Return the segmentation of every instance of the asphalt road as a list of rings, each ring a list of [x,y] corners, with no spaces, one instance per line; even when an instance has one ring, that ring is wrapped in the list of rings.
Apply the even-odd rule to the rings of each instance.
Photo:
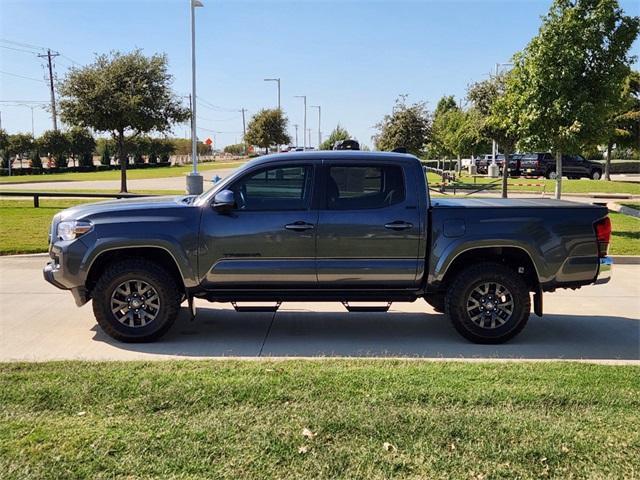
[[[457,335],[444,315],[437,314],[423,301],[394,304],[389,313],[347,313],[339,303],[286,304],[276,313],[237,313],[227,304],[198,303],[199,309],[195,321],[189,322],[184,312],[165,338],[153,344],[123,344],[112,340],[97,327],[90,304],[77,308],[68,292],[58,290],[43,280],[41,270],[46,257],[0,257],[0,361],[36,361],[70,359],[101,360],[234,357],[252,358],[265,357],[384,357],[480,359],[580,359],[640,364],[640,265],[620,265],[615,268],[613,280],[607,285],[586,287],[576,291],[561,291],[545,296],[545,316],[541,319],[533,315],[523,333],[506,345],[484,346],[469,343]]]

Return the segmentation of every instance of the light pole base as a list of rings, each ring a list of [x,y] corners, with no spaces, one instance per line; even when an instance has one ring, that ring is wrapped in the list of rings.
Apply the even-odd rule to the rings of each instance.
[[[192,172],[186,175],[186,191],[188,195],[200,195],[203,191],[203,176],[199,174]]]
[[[497,164],[493,163],[488,166],[488,171],[489,177],[493,178],[497,178],[499,175],[499,167]]]

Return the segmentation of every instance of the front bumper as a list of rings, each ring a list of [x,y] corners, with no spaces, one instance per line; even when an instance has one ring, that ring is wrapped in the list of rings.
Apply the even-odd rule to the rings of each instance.
[[[611,280],[613,264],[613,259],[607,256],[599,259],[599,271],[595,283],[597,285],[608,283]]]
[[[43,275],[45,280],[56,287],[63,290],[68,290],[71,292],[77,306],[81,306],[87,303],[91,298],[87,289],[83,286],[74,286],[73,283],[69,284],[68,280],[65,276],[60,264],[55,259],[48,262],[43,269]]]

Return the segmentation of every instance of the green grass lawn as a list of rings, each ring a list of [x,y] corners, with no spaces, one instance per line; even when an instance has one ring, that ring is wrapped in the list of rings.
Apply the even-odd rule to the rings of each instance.
[[[64,181],[82,181],[105,180],[120,180],[120,170],[111,170],[109,171],[89,172],[81,173],[77,172],[48,174],[44,175],[6,176],[0,177],[0,185],[4,183],[34,183]],[[144,169],[133,169],[127,171],[127,179],[144,179],[161,178],[185,175],[193,169],[191,165],[181,166],[163,167]],[[239,162],[226,162],[204,163],[199,164],[198,169],[201,171],[207,171],[219,169],[235,168],[245,163],[243,160]]]
[[[49,199],[45,198],[40,200],[40,208],[33,208],[33,200],[0,199],[0,255],[43,252],[47,250],[47,236],[52,217],[60,210],[83,203],[88,203],[85,199],[72,200],[62,199]],[[640,255],[640,219],[617,213],[610,212],[613,229],[613,237],[610,249],[610,255]],[[178,194],[181,192],[149,191],[144,193]]]
[[[568,363],[443,363],[438,362],[321,360],[269,362],[199,361],[0,364],[0,471],[3,479],[120,478],[336,479],[437,478],[447,479],[636,478],[640,469],[640,368],[635,366],[610,366]]]
[[[614,212],[610,212],[610,216],[612,224],[612,238],[609,253],[613,255],[640,255],[640,219],[619,213]]]
[[[602,181],[604,180],[596,181],[587,179],[573,180],[563,178],[563,193],[612,193],[640,195],[640,182]],[[555,181],[541,178],[540,179],[510,178],[508,184],[538,184],[545,185],[540,187],[518,186],[509,186],[507,191],[520,192],[539,192],[554,193]],[[483,177],[477,177],[474,185],[474,178],[466,175],[462,177],[462,182],[469,186],[477,185],[478,188],[489,183],[497,181],[496,191],[500,191],[500,179],[494,179]],[[439,175],[432,173],[428,173],[428,180],[430,184],[440,183],[442,179]]]

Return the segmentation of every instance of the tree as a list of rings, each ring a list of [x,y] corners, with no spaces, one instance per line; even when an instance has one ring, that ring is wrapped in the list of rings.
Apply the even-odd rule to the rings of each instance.
[[[484,116],[489,116],[493,105],[498,98],[503,95],[506,87],[506,73],[500,73],[496,76],[492,76],[488,79],[471,84],[467,90],[467,98],[478,112]]]
[[[522,121],[521,132],[531,146],[553,150],[556,156],[556,198],[561,198],[562,154],[576,152],[581,146],[600,140],[607,131],[607,123],[620,105],[620,94],[632,59],[628,53],[638,33],[639,18],[624,15],[616,0],[554,0],[537,35],[514,60],[515,65],[507,82],[507,90],[511,91]]]
[[[244,153],[245,145],[241,143],[239,144],[234,144],[225,146],[223,150],[226,154],[227,153],[234,155],[241,155]]]
[[[69,152],[75,164],[77,159],[81,160],[83,166],[92,166],[92,154],[96,146],[95,140],[88,129],[79,127],[72,127],[66,134],[68,144]],[[91,159],[87,164],[89,158]]]
[[[9,143],[9,137],[4,129],[0,129],[0,168],[5,168],[5,162],[8,155],[7,150]]]
[[[168,73],[167,57],[163,55],[144,56],[139,49],[127,54],[118,52],[97,56],[95,62],[87,66],[72,68],[59,87],[61,114],[63,121],[75,125],[92,128],[97,131],[110,133],[115,141],[121,169],[121,192],[127,192],[126,171],[128,160],[125,144],[126,135],[136,136],[150,132],[168,132],[173,123],[186,121],[189,117],[189,110],[180,104],[180,99],[171,91],[172,76]]]
[[[265,149],[265,152],[268,153],[269,148],[277,145],[288,144],[291,140],[287,132],[288,119],[285,117],[280,109],[263,109],[252,117],[248,124],[245,139],[247,144],[254,145]]]
[[[319,147],[320,150],[331,150],[336,142],[347,140],[351,139],[351,136],[347,130],[342,128],[339,123],[326,140],[321,143]]]
[[[385,115],[382,121],[375,126],[379,132],[374,138],[377,150],[391,151],[397,148],[406,148],[407,152],[417,155],[422,153],[425,145],[429,140],[431,125],[429,115],[424,102],[419,102],[409,105],[406,103],[407,95],[400,95],[396,100],[392,113]]]
[[[37,145],[31,153],[31,168],[34,169],[40,169],[42,168],[42,164],[39,151],[37,147]]]
[[[69,141],[66,135],[60,131],[56,130],[47,130],[38,139],[37,144],[47,155],[51,159],[53,158],[56,166],[60,166],[70,149]]]
[[[614,113],[609,122],[608,129],[607,150],[604,177],[606,181],[611,181],[610,174],[611,167],[612,148],[614,143],[618,146],[629,146],[636,149],[640,149],[640,72],[636,71],[631,71],[625,80],[623,89],[621,93],[620,109]]]
[[[19,156],[21,168],[23,159],[29,155],[33,149],[35,144],[33,136],[30,134],[19,133],[8,136],[8,143],[6,149],[9,162],[12,162],[15,156]]]
[[[428,149],[429,157],[438,157],[448,158],[456,154],[457,150],[452,144],[456,142],[452,138],[452,129],[457,128],[456,124],[460,124],[461,120],[457,114],[461,113],[457,105],[453,96],[444,96],[439,100],[434,112]]]

